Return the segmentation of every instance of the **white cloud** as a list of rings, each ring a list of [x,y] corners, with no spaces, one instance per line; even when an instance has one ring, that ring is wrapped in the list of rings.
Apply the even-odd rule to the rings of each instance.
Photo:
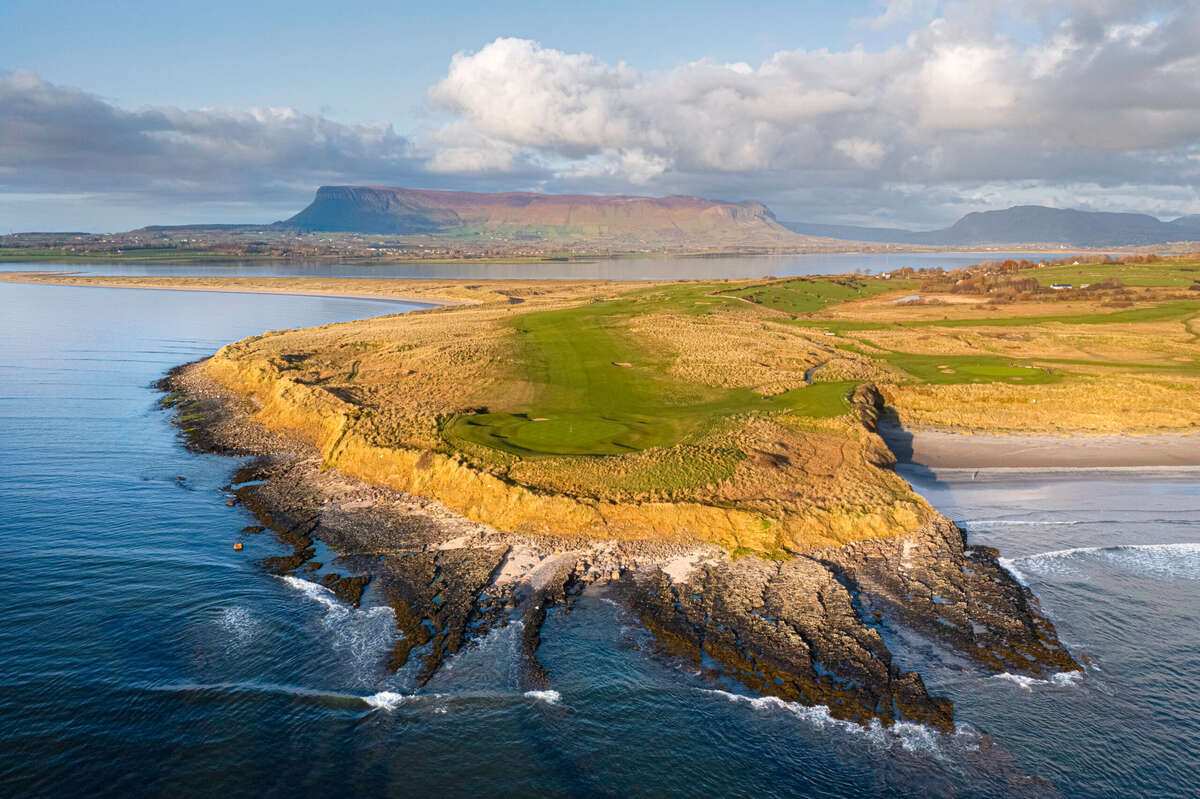
[[[903,42],[884,50],[788,50],[754,64],[703,59],[656,73],[507,37],[451,58],[445,77],[429,90],[430,103],[446,115],[440,126],[406,135],[385,124],[346,125],[289,108],[229,109],[122,108],[81,90],[49,84],[31,73],[0,73],[0,193],[121,198],[121,202],[195,207],[197,203],[297,205],[320,183],[366,182],[466,188],[693,194],[768,202],[782,218],[911,224],[945,223],[963,211],[1026,202],[1163,211],[1200,212],[1200,9],[1195,0],[893,0],[874,24],[908,32]]]
[[[1092,185],[1194,185],[1200,177],[1193,158],[1200,136],[1200,18],[1193,3],[1026,0],[1015,5],[985,0],[973,3],[947,3],[902,44],[881,52],[809,50],[781,51],[757,66],[698,61],[653,74],[517,39],[496,39],[476,52],[456,54],[446,77],[430,91],[433,102],[456,118],[434,137],[459,148],[511,146],[552,167],[557,181],[577,186],[590,174],[669,192],[699,186],[705,193],[726,195],[739,188],[770,201],[772,185],[811,183],[881,189],[885,184],[965,186],[1009,182]],[[1019,40],[1003,33],[1005,14],[1041,25]],[[884,16],[900,19],[928,12],[927,2],[889,4]]]
[[[859,137],[851,137],[836,141],[834,147],[851,159],[855,164],[867,169],[877,168],[883,159],[886,151],[884,146],[879,142]]]

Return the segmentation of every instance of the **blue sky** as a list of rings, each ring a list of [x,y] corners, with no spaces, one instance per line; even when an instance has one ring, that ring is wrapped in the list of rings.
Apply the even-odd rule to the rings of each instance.
[[[270,221],[294,211],[321,183],[364,182],[469,189],[701,194],[731,199],[762,199],[784,219],[910,226],[945,225],[964,212],[1024,202],[1172,215],[1200,212],[1200,68],[1193,57],[1200,30],[1197,0],[899,0],[853,3],[727,2],[570,4],[533,2],[417,4],[374,2],[84,2],[0,0],[0,232],[34,228],[122,229],[162,221]]]
[[[588,52],[607,62],[627,61],[645,70],[659,70],[701,59],[758,62],[781,50],[849,47],[863,40],[882,45],[896,40],[898,31],[877,32],[853,20],[875,16],[880,9],[868,2],[824,3],[775,1],[755,4],[753,12],[731,2],[654,2],[627,0],[591,4],[552,2],[330,2],[326,0],[166,1],[0,0],[0,57],[7,67],[33,70],[50,82],[81,87],[122,105],[176,105],[180,107],[286,105],[312,113],[323,112],[345,122],[392,121],[398,125],[417,124],[429,115],[424,94],[444,73],[454,52],[476,49],[499,37],[527,38],[567,52]]]

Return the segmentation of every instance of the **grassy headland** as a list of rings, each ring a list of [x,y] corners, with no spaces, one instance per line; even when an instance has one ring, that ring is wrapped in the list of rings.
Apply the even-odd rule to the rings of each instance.
[[[311,329],[271,332],[224,347],[205,367],[210,376],[255,400],[260,422],[294,431],[319,446],[327,463],[361,479],[436,499],[466,516],[504,530],[626,538],[693,538],[770,556],[910,532],[928,522],[934,511],[889,469],[890,455],[870,426],[877,390],[905,424],[988,432],[1082,433],[1200,430],[1200,298],[1195,259],[1151,260],[1147,263],[1062,265],[1023,269],[1000,265],[948,274],[936,271],[867,278],[855,276],[650,284],[513,281],[488,282],[241,278],[123,278],[11,275],[1,278],[56,283],[425,298],[459,305]]]

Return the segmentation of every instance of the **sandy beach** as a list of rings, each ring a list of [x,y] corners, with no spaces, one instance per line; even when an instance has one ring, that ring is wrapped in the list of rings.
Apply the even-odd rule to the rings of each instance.
[[[901,463],[913,463],[932,468],[1043,468],[1047,469],[1080,468],[1200,467],[1200,433],[1173,433],[1146,435],[1066,435],[1062,436],[1018,434],[1003,435],[958,433],[940,431],[906,430],[895,425],[881,425],[879,431]]]

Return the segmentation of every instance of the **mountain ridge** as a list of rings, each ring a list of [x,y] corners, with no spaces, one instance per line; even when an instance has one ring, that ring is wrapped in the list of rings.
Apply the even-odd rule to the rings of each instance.
[[[813,237],[787,230],[764,204],[754,201],[729,202],[687,196],[647,197],[628,195],[541,194],[530,192],[485,193],[376,186],[321,186],[309,206],[273,227],[301,232],[344,232],[369,234],[504,237],[558,241],[600,240],[650,246],[737,246],[786,247],[808,244]]]
[[[1085,247],[1125,246],[1200,240],[1200,215],[1183,216],[1169,222],[1146,214],[1083,211],[1034,205],[1021,205],[999,210],[968,213],[949,227],[925,232],[893,228],[805,223],[780,223],[798,233],[837,239],[933,246],[958,246],[1015,243],[1039,243],[1071,245]]]

